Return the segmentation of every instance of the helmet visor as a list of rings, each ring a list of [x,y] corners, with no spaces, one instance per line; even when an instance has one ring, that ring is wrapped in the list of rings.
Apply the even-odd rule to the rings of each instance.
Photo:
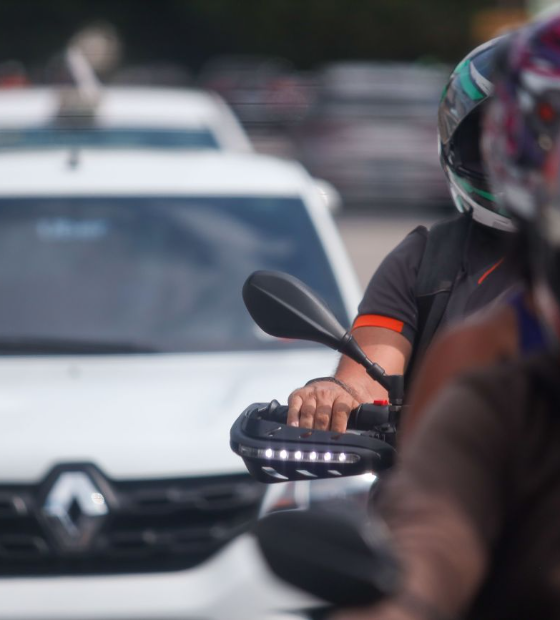
[[[487,178],[486,171],[483,166],[480,140],[481,132],[481,112],[485,104],[482,104],[473,110],[458,128],[449,147],[449,154],[452,159],[454,170],[464,176],[478,180],[478,184],[487,186]]]

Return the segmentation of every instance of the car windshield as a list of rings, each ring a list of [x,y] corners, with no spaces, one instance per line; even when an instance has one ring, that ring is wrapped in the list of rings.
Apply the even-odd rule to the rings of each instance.
[[[75,127],[69,128],[54,126],[16,129],[0,128],[0,149],[53,148],[67,147],[108,148],[148,148],[171,149],[208,149],[217,150],[219,146],[214,136],[209,130],[192,128],[186,129],[163,128],[153,129],[128,127],[124,128]]]
[[[315,289],[345,326],[348,320],[331,267],[304,204],[299,198],[235,197],[66,198],[0,198],[0,354],[226,351],[305,346],[300,343],[274,339],[261,332],[249,317],[241,298],[242,283],[253,270],[261,269],[281,270],[293,274]]]

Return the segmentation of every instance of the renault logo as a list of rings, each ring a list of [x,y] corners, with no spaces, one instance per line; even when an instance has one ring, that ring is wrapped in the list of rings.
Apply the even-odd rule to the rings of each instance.
[[[58,474],[46,496],[42,509],[42,515],[55,538],[61,550],[68,552],[83,551],[89,548],[94,536],[101,526],[109,513],[105,496],[89,474],[85,471],[66,471]]]

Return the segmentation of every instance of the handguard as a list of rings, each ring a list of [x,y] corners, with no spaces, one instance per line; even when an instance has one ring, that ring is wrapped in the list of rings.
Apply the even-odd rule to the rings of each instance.
[[[237,418],[230,431],[230,445],[233,451],[241,457],[251,475],[261,482],[272,483],[290,480],[308,480],[357,475],[370,472],[378,473],[392,466],[396,452],[394,446],[380,438],[394,437],[394,430],[389,423],[390,416],[388,406],[363,405],[353,411],[349,419],[349,429],[366,428],[370,430],[350,430],[344,433],[300,428],[286,425],[287,409],[274,400],[269,403],[256,403],[250,406]]]

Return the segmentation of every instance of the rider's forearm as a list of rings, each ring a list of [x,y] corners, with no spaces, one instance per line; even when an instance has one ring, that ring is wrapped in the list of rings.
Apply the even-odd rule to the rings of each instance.
[[[378,399],[387,399],[387,391],[378,383],[370,378],[363,367],[345,357],[342,357],[336,370],[335,377],[343,382],[351,388],[355,393],[359,402],[371,402]]]
[[[411,349],[410,343],[400,334],[384,328],[367,327],[354,330],[353,336],[369,358],[384,368],[387,374],[403,374],[410,357]],[[383,387],[368,376],[364,368],[343,355],[340,361],[335,376],[353,389],[357,394],[362,402],[370,401],[387,398],[387,392]]]

